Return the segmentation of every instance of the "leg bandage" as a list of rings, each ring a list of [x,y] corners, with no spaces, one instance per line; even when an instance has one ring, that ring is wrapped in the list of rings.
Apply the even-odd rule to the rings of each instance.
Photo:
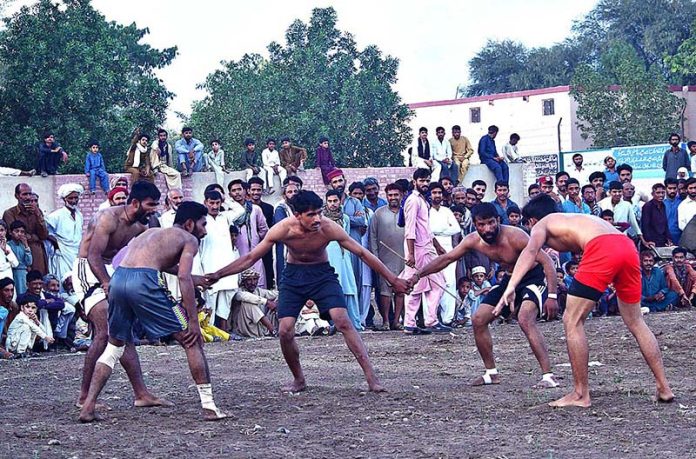
[[[491,376],[493,375],[497,375],[498,373],[497,368],[493,368],[491,369],[486,369],[486,370],[483,376],[483,380],[486,385],[491,384],[492,380]]]
[[[115,365],[119,360],[123,354],[125,350],[125,346],[116,346],[108,342],[104,351],[97,361],[98,362],[106,365],[113,369]]]
[[[217,407],[213,399],[212,390],[212,386],[209,382],[208,384],[199,384],[196,386],[198,390],[201,402],[202,408],[215,412],[219,416],[223,415],[222,414]]]
[[[544,373],[542,376],[542,382],[546,382],[547,383],[552,387],[557,387],[559,384],[555,381],[553,373],[549,372],[551,373]]]

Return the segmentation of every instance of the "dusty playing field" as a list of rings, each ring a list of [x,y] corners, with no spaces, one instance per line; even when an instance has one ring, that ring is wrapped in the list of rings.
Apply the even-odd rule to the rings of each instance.
[[[390,391],[386,394],[366,394],[362,374],[339,336],[299,340],[310,390],[300,395],[282,394],[278,388],[289,377],[276,340],[206,345],[218,405],[236,417],[217,423],[199,422],[199,401],[188,372],[183,352],[178,347],[140,347],[146,380],[155,393],[177,403],[173,409],[131,409],[132,395],[122,368],[118,367],[103,396],[112,408],[105,421],[91,425],[78,425],[75,401],[83,356],[65,355],[31,361],[0,361],[0,457],[122,458],[197,457],[363,457],[537,457],[692,457],[696,448],[696,365],[694,345],[696,311],[648,316],[648,323],[658,336],[677,401],[670,405],[657,405],[650,401],[654,385],[635,343],[618,318],[588,320],[587,328],[591,346],[590,360],[604,364],[591,369],[593,408],[554,410],[544,404],[564,394],[570,383],[570,367],[555,366],[556,374],[564,377],[562,389],[532,389],[540,372],[517,325],[494,326],[498,366],[505,380],[498,386],[471,388],[467,383],[483,370],[470,331],[457,331],[457,336],[407,337],[395,332],[363,334],[384,384]],[[554,365],[567,363],[561,323],[542,324]]]

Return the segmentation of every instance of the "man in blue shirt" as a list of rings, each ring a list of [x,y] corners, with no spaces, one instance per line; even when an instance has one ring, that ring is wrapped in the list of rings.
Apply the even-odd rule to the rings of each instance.
[[[654,266],[655,260],[652,251],[644,249],[641,253],[642,286],[641,293],[641,306],[649,308],[650,312],[664,311],[670,309],[676,305],[679,298],[676,292],[669,290],[664,272],[661,268]]]
[[[616,160],[611,156],[607,156],[604,160],[605,167],[604,174],[605,178],[604,185],[605,190],[608,190],[608,184],[613,181],[619,181],[619,175],[616,169]]]
[[[495,184],[496,199],[491,202],[495,208],[500,218],[500,224],[509,225],[510,223],[507,210],[512,207],[520,208],[516,203],[509,199],[509,184],[505,181],[497,181]]]
[[[568,198],[562,202],[562,208],[564,213],[570,213],[591,214],[591,211],[589,207],[583,200],[580,195],[580,186],[579,181],[575,178],[570,178],[566,183]]]
[[[678,244],[682,232],[678,225],[678,208],[682,200],[678,192],[678,180],[674,178],[668,178],[664,181],[666,189],[666,196],[664,200],[665,209],[668,227],[671,237],[671,241],[676,244]]]
[[[191,172],[201,172],[203,165],[203,156],[204,146],[202,142],[192,137],[192,129],[188,127],[184,127],[182,130],[182,138],[175,143],[175,149],[179,158],[179,163],[181,167],[182,176],[190,176]]]
[[[478,151],[481,163],[486,165],[494,174],[497,182],[502,181],[509,182],[509,171],[508,166],[503,157],[499,156],[496,148],[495,139],[499,130],[497,126],[491,125],[488,129],[488,134],[483,136],[480,140],[478,146]]]
[[[379,208],[383,206],[387,205],[387,201],[379,196],[379,184],[376,178],[372,177],[366,177],[363,182],[365,190],[365,197],[363,200],[363,204],[366,208],[370,208],[374,213]]]

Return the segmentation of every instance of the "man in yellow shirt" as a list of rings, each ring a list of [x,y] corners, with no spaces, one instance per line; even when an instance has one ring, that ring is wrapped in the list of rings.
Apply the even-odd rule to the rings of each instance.
[[[449,139],[452,149],[453,157],[458,169],[458,176],[457,185],[463,183],[464,178],[468,169],[470,158],[474,152],[474,150],[468,138],[461,135],[461,129],[459,125],[454,125],[452,128],[452,138]]]

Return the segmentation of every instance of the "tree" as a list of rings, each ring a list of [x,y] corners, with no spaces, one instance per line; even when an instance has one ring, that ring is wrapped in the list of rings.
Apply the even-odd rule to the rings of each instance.
[[[35,165],[35,147],[43,131],[51,130],[71,156],[68,165],[69,172],[83,171],[86,143],[93,138],[101,143],[109,171],[122,171],[125,150],[129,144],[131,133],[136,126],[149,133],[164,121],[168,100],[173,96],[154,74],[154,70],[168,65],[176,55],[176,47],[159,51],[139,42],[148,33],[147,29],[138,29],[134,24],[123,26],[108,21],[91,6],[89,0],[65,0],[62,5],[41,0],[30,7],[24,7],[13,16],[4,19],[5,29],[0,32],[0,120],[0,146],[6,162],[17,167],[29,168]]]
[[[598,148],[618,146],[647,144],[664,142],[669,133],[678,131],[682,113],[684,101],[671,93],[665,80],[657,68],[646,70],[642,61],[631,45],[624,42],[613,42],[602,58],[602,70],[599,71],[586,64],[580,65],[576,70],[573,80],[571,93],[578,102],[577,116],[579,120],[578,126],[584,138],[592,138],[593,146]]]
[[[675,74],[679,74],[685,77],[690,77],[690,81],[696,81],[696,53],[696,19],[692,24],[691,33],[691,37],[684,41],[679,47],[674,55],[665,57],[665,62]]]
[[[241,149],[243,139],[249,136],[264,144],[267,136],[290,136],[295,142],[308,148],[310,161],[314,160],[314,147],[322,135],[330,136],[332,149],[339,164],[346,167],[382,166],[400,163],[400,152],[411,142],[411,133],[407,123],[412,113],[392,88],[396,81],[398,59],[383,55],[375,45],[358,50],[352,35],[336,28],[337,15],[333,8],[314,9],[308,25],[296,19],[287,30],[284,45],[273,42],[268,45],[269,58],[256,54],[246,54],[238,61],[223,62],[223,69],[211,73],[200,87],[208,92],[207,96],[193,105],[190,123],[200,137],[207,139],[219,138],[230,150]]]

